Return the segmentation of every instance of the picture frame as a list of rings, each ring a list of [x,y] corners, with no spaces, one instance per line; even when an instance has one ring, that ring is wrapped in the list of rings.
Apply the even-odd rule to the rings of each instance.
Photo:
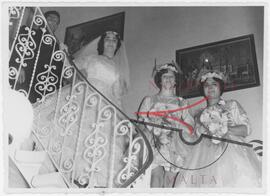
[[[213,71],[217,70],[223,73],[225,77],[225,85],[224,90],[225,92],[230,91],[259,86],[260,84],[254,38],[254,34],[251,34],[242,36],[224,40],[178,50],[176,52],[176,60],[182,72],[180,78],[180,85],[178,91],[180,97],[189,98],[201,96],[199,90],[199,78],[203,72],[209,70]]]
[[[105,32],[111,30],[116,31],[120,36],[121,40],[125,39],[124,38],[124,30],[125,16],[125,12],[122,12],[96,19],[86,22],[71,26],[67,27],[66,30],[65,35],[65,39],[64,43],[68,46],[69,52],[72,55],[76,53],[78,51],[84,46],[101,35]]]

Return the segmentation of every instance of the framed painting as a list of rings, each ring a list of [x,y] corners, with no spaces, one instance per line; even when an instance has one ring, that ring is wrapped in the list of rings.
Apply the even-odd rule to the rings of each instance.
[[[216,70],[222,72],[225,76],[226,80],[225,87],[225,91],[230,91],[259,86],[260,84],[256,54],[254,39],[253,34],[243,36],[207,44],[197,46],[178,50],[176,52],[176,61],[183,72],[180,77],[181,84],[178,90],[180,96],[187,98],[200,96],[198,88],[199,82],[198,78],[203,71],[208,70]]]
[[[125,12],[122,12],[108,16],[100,18],[86,22],[71,26],[66,28],[65,39],[65,44],[68,46],[69,52],[72,55],[82,48],[82,47],[98,37],[99,36],[105,32],[111,30],[115,31],[119,33],[122,40],[123,40],[124,32]]]

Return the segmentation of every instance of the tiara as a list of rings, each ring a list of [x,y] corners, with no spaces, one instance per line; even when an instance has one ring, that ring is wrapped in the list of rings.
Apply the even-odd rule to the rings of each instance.
[[[225,80],[223,79],[225,79],[223,74],[220,72],[207,72],[206,74],[202,75],[200,80],[201,82],[205,82],[208,78],[217,78],[223,81]]]
[[[174,72],[178,73],[178,71],[175,66],[174,66],[171,64],[165,64],[160,67],[158,68],[157,69],[158,72],[164,69],[168,69]]]

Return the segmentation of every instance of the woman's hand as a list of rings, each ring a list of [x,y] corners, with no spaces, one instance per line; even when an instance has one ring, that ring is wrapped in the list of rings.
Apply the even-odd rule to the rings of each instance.
[[[245,125],[238,125],[230,126],[228,123],[228,133],[226,134],[231,135],[245,137],[249,134],[248,133],[247,126]]]
[[[161,144],[168,144],[169,142],[167,135],[164,133],[163,133],[159,136],[159,140]]]
[[[205,125],[204,127],[203,123],[199,122],[200,123],[196,124],[194,130],[195,128],[196,133],[200,135],[200,134],[204,133],[208,133],[209,131],[209,130]]]
[[[228,127],[230,127],[234,126],[235,123],[234,123],[231,113],[227,112],[226,113],[227,119],[227,123]]]

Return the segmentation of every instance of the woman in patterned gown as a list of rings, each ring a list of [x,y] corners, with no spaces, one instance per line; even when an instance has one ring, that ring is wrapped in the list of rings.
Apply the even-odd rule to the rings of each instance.
[[[229,143],[218,140],[203,138],[201,142],[195,146],[190,157],[185,164],[185,167],[189,169],[185,173],[178,175],[176,182],[176,187],[217,187],[221,188],[232,187],[241,188],[245,187],[248,188],[261,187],[261,164],[258,159],[252,148],[241,145]],[[234,100],[224,100],[221,96],[224,90],[224,83],[225,79],[222,73],[215,71],[214,72],[206,71],[200,78],[201,92],[202,96],[207,97],[207,107],[200,112],[195,118],[195,131],[198,136],[202,133],[215,136],[215,137],[224,138],[240,142],[245,142],[245,138],[251,133],[251,129],[250,122],[246,113],[240,104]]]
[[[145,97],[140,106],[138,119],[143,121],[180,129],[182,129],[184,133],[183,134],[189,135],[194,123],[193,119],[188,110],[177,111],[172,113],[168,112],[161,114],[161,116],[157,115],[152,115],[156,112],[174,110],[178,108],[187,106],[187,102],[183,98],[176,96],[175,91],[179,84],[179,72],[173,62],[159,66],[156,71],[154,78],[155,83],[160,90],[156,95]],[[186,156],[188,155],[189,147],[182,142],[179,136],[179,133],[174,131],[163,129],[146,125],[144,130],[146,135],[152,146],[154,159],[151,166],[152,170],[151,175],[151,187],[172,187],[173,180],[180,168],[175,167],[168,162],[170,162],[180,167],[183,166]],[[187,122],[188,126],[185,126]]]

